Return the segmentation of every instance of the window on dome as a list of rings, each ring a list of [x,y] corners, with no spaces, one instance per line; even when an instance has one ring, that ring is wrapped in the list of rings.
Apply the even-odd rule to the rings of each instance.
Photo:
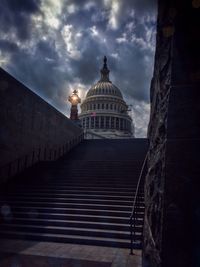
[[[113,105],[111,103],[110,107],[111,111],[113,109]]]
[[[106,109],[108,109],[108,104],[106,104]]]
[[[128,124],[128,130],[131,131],[131,125],[129,121]]]
[[[94,111],[96,108],[96,104],[94,104],[93,107]]]
[[[123,119],[120,118],[120,130],[123,130]]]
[[[102,109],[104,109],[104,103],[102,103]]]
[[[116,110],[116,103],[114,106],[114,110]]]
[[[85,118],[83,118],[82,123],[84,129],[85,127]]]
[[[89,128],[89,118],[86,118],[86,128]]]
[[[99,117],[96,117],[95,122],[95,128],[98,129],[99,127]]]
[[[109,123],[110,117],[106,117],[106,128],[109,129]]]
[[[100,127],[102,130],[104,127],[104,118],[105,117],[101,116]]]
[[[91,127],[93,130],[94,126],[94,121],[95,117],[91,117]]]
[[[97,109],[100,109],[100,104],[98,104],[97,107]]]
[[[114,129],[114,117],[111,117],[111,129]]]
[[[116,129],[119,129],[119,118],[116,118]]]

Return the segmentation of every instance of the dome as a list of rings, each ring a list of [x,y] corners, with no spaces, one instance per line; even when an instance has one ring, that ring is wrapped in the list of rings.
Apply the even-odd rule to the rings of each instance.
[[[95,84],[94,84],[88,92],[86,96],[86,98],[92,96],[100,95],[104,95],[109,96],[107,95],[115,96],[119,97],[123,99],[122,95],[119,89],[114,85],[112,83],[109,79],[109,70],[107,67],[107,59],[108,58],[104,57],[104,64],[102,69],[101,70],[101,79]]]
[[[119,89],[114,85],[110,82],[102,81],[100,80],[98,83],[94,84],[88,92],[86,96],[86,98],[92,96],[100,95],[104,95],[108,96],[109,95],[116,96],[122,98],[123,98],[121,93]]]
[[[82,126],[84,130],[86,139],[103,138],[133,138],[134,127],[132,123],[132,119],[128,113],[128,106],[124,100],[122,94],[117,86],[114,85],[109,79],[109,70],[107,67],[107,59],[108,58],[104,57],[104,62],[103,67],[100,72],[101,72],[101,77],[99,81],[90,88],[84,100],[81,105],[81,113],[79,114],[79,118]]]

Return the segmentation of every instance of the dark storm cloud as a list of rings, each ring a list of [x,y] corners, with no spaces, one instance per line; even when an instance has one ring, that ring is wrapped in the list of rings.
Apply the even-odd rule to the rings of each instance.
[[[17,62],[17,69],[13,67],[13,63],[7,66],[8,69],[11,70],[12,74],[16,77],[21,81],[26,83],[34,91],[44,98],[49,102],[55,106],[63,111],[66,107],[66,96],[64,100],[63,97],[65,94],[59,92],[64,88],[60,87],[71,80],[71,76],[67,75],[67,71],[63,72],[59,69],[59,65],[58,56],[48,43],[49,42],[39,42],[36,48],[35,53],[31,55],[26,51],[22,50],[18,53],[12,53],[12,62]],[[59,94],[61,99],[59,101]]]
[[[19,51],[19,50],[18,46],[14,43],[7,40],[0,40],[0,49],[5,52],[10,53],[14,53]]]
[[[141,117],[136,126],[138,135],[144,135],[147,119],[149,96],[149,86],[152,72],[154,52],[156,7],[156,1],[142,0],[129,0],[123,1],[117,0],[103,1],[73,0],[0,0],[0,64],[11,73],[60,110],[66,113],[66,98],[74,87],[80,87],[84,90],[88,90],[94,82],[98,81],[100,76],[99,71],[102,66],[102,59],[105,54],[108,58],[108,66],[111,71],[110,76],[112,81],[119,87],[130,104],[135,102],[135,114]]]
[[[0,3],[0,19],[1,31],[5,33],[9,33],[10,31],[15,30],[18,37],[18,38],[23,39],[27,39],[30,35],[29,36],[31,29],[31,22],[30,15],[39,12],[39,10],[40,0],[1,0]]]
[[[148,102],[149,96],[149,90],[147,89],[149,86],[149,81],[148,76],[144,71],[146,67],[146,64],[143,58],[143,52],[139,50],[134,50],[130,49],[126,46],[126,47],[122,48],[123,52],[122,57],[120,60],[117,65],[118,69],[119,70],[115,71],[121,75],[115,75],[116,82],[123,90],[126,95],[134,99],[141,100]],[[122,53],[121,50],[120,53]],[[123,79],[120,78],[123,77]]]

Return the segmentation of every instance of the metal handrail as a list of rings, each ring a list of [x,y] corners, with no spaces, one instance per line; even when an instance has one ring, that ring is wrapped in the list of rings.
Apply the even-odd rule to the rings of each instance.
[[[136,210],[138,198],[138,194],[141,188],[141,183],[144,172],[145,167],[147,162],[148,154],[149,153],[147,153],[144,160],[140,174],[138,181],[134,198],[132,212],[131,211],[130,222],[130,254],[133,255],[133,245],[135,233],[136,223]]]

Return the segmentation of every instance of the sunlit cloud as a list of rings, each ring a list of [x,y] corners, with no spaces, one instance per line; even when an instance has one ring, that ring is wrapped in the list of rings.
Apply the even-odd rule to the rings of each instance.
[[[41,1],[41,10],[44,15],[44,20],[47,25],[52,28],[57,29],[59,28],[60,24],[60,22],[59,18],[61,15],[62,8],[64,1],[57,1],[51,0]]]
[[[95,25],[93,25],[90,29],[92,37],[93,36],[98,36],[99,34],[99,33]]]
[[[71,25],[66,25],[62,28],[61,33],[63,38],[65,42],[66,49],[68,53],[69,57],[77,60],[81,58],[81,53],[78,49],[77,46],[79,37],[81,37],[80,33],[77,33],[78,35],[75,34],[75,30],[73,26],[73,25],[69,24]]]
[[[116,42],[119,43],[119,44],[128,42],[127,35],[126,33],[123,33],[121,37],[116,38]]]
[[[109,27],[114,30],[116,30],[119,26],[119,21],[118,17],[120,13],[120,11],[121,1],[115,0],[104,0],[104,3],[106,7],[110,8],[109,19]]]

